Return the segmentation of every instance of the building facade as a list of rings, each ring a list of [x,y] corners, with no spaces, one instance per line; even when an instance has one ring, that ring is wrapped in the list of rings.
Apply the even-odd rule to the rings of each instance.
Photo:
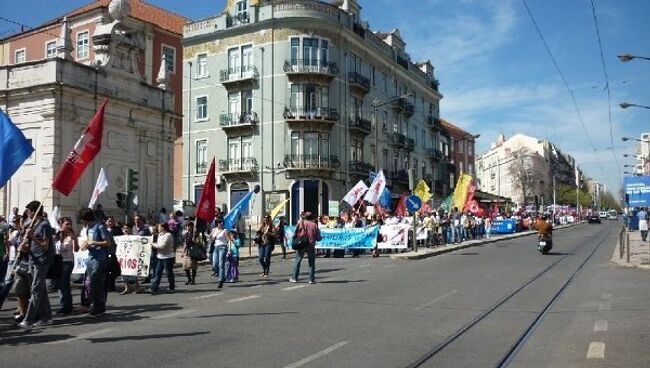
[[[456,125],[442,118],[441,123],[449,138],[448,148],[449,152],[449,159],[447,164],[449,173],[449,184],[450,188],[454,188],[457,180],[461,173],[468,174],[472,176],[476,176],[475,163],[475,143],[479,136],[468,132],[460,128]]]
[[[22,61],[0,67],[0,106],[31,142],[35,151],[16,173],[2,190],[0,208],[5,214],[12,207],[24,208],[26,204],[35,199],[43,201],[46,211],[58,205],[66,216],[74,216],[79,208],[88,204],[99,170],[104,167],[110,187],[99,199],[107,213],[117,215],[121,213],[116,204],[116,193],[125,190],[125,169],[130,168],[139,172],[138,208],[143,211],[149,209],[156,210],[162,206],[171,207],[173,198],[172,167],[176,128],[180,123],[180,115],[176,113],[174,96],[169,87],[170,74],[165,62],[161,63],[153,84],[147,83],[134,63],[137,56],[143,54],[147,46],[146,35],[139,29],[130,27],[128,4],[115,0],[111,9],[98,16],[102,19],[93,26],[92,37],[89,41],[93,51],[85,62],[76,61],[73,40],[75,34],[67,19],[60,22],[59,36],[56,40],[57,55],[30,61]],[[51,188],[51,183],[70,151],[105,98],[111,99],[105,114],[102,151],[86,170],[73,192],[67,198]],[[54,28],[48,28],[47,34],[54,33]]]
[[[228,209],[256,185],[260,185],[264,196],[252,206],[252,216],[259,216],[283,199],[290,198],[285,213],[294,223],[301,211],[328,213],[330,202],[338,202],[357,181],[368,179],[368,173],[377,167],[384,170],[390,188],[396,195],[408,189],[408,168],[414,168],[418,179],[423,178],[439,190],[445,167],[443,151],[445,138],[439,116],[439,102],[442,97],[430,62],[412,63],[398,29],[385,33],[371,31],[366,23],[360,21],[360,7],[355,0],[328,2],[300,0],[284,1],[229,1],[223,12],[218,16],[186,25],[183,39],[187,78],[183,88],[188,101],[183,127],[184,153],[184,198],[195,200],[200,196],[210,161],[216,157],[219,188],[216,203]]]
[[[0,65],[15,65],[29,62],[56,58],[59,53],[59,34],[64,22],[69,30],[69,48],[70,59],[85,65],[91,65],[96,59],[95,45],[93,40],[98,28],[109,18],[109,7],[128,9],[128,16],[120,22],[143,38],[143,48],[135,54],[133,60],[126,61],[132,69],[142,76],[143,81],[151,85],[157,85],[156,79],[162,64],[162,57],[166,56],[168,72],[167,88],[174,92],[174,108],[176,113],[182,114],[182,85],[183,71],[181,39],[184,25],[188,19],[152,5],[143,0],[123,0],[119,1],[97,0],[69,12],[65,15],[47,22],[40,26],[8,37],[0,41]],[[178,163],[182,162],[181,121],[177,125],[174,159]],[[180,165],[174,171],[174,190],[175,198],[180,198],[181,190]]]

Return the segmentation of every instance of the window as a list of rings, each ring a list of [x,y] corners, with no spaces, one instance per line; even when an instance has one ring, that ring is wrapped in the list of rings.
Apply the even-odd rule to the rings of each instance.
[[[468,155],[471,156],[473,155],[473,142],[468,142]]]
[[[299,57],[300,38],[291,38],[291,64],[293,65],[297,65]]]
[[[300,137],[299,132],[292,132],[291,135],[291,153],[292,155],[296,155],[300,154],[301,150]]]
[[[15,53],[15,62],[16,64],[25,62],[26,60],[26,49],[20,49],[22,50],[17,50]]]
[[[421,176],[423,179],[426,175],[426,163],[424,162],[422,162],[421,169]]]
[[[176,49],[173,47],[165,45],[162,45],[162,54],[165,58],[166,60],[167,72],[171,74],[175,74]]]
[[[238,17],[241,17],[242,19],[247,16],[247,2],[245,1],[241,1],[236,3],[236,10]]]
[[[241,110],[241,106],[240,93],[238,92],[233,92],[228,94],[228,113],[235,119],[239,119],[240,114]]]
[[[253,64],[253,46],[251,45],[245,45],[247,46],[242,46],[241,50],[242,68],[242,72],[244,73],[249,71],[252,70]]]
[[[321,152],[320,150],[321,157],[326,158],[324,159],[329,160],[329,134],[327,133],[322,133],[321,138]]]
[[[231,165],[238,162],[241,157],[240,140],[239,136],[235,138],[229,138],[228,141],[228,156],[229,164]]]
[[[208,148],[207,140],[197,140],[196,143],[196,174],[205,174],[207,171],[207,146]]]
[[[329,88],[316,85],[309,85],[291,84],[290,108],[295,111],[302,109],[316,113],[321,112],[322,109],[329,109]]]
[[[387,94],[388,94],[388,77],[386,73],[384,72],[382,72],[382,76],[384,85],[384,93]]]
[[[306,132],[304,134],[303,151],[304,155],[310,155],[317,156],[319,153],[319,140],[318,133],[314,132]]]
[[[468,164],[468,172],[470,175],[474,175],[474,168],[472,164]]]
[[[370,67],[371,73],[370,78],[371,76],[371,84],[374,88],[376,86],[375,71],[376,73],[375,67],[374,65]]]
[[[352,139],[351,142],[351,160],[354,161],[363,161],[363,141],[354,139]]]
[[[351,110],[352,114],[351,118],[354,120],[356,118],[361,118],[362,116],[363,100],[354,96],[351,96]]]
[[[203,53],[205,54],[198,54],[197,57],[197,77],[204,77],[208,76],[207,65],[207,54]]]
[[[383,168],[387,168],[388,162],[388,150],[384,149],[382,152],[382,166]],[[375,168],[375,170],[378,170],[378,168]]]
[[[46,52],[46,58],[52,58],[57,56],[57,45],[56,41],[51,41],[47,43],[46,44],[46,48],[45,46]]]
[[[252,90],[243,90],[242,93],[242,111],[245,113],[251,113],[253,110],[253,95]]]
[[[413,167],[414,169],[414,173],[417,177],[417,169],[419,165],[419,163],[418,159],[414,159],[414,163]]]
[[[208,113],[207,109],[208,97],[206,96],[196,97],[196,116],[195,121],[201,121],[208,120]]]
[[[384,132],[387,132],[388,130],[388,112],[386,111],[382,111],[382,128]]]
[[[252,156],[252,145],[253,139],[252,141],[252,136],[243,136],[241,139],[241,144],[242,148],[241,157],[244,158],[251,158]]]
[[[329,42],[326,40],[321,40],[321,54],[320,59],[321,65],[326,65],[328,64],[329,56]]]
[[[462,160],[460,163],[459,161],[459,172],[461,173],[465,172],[463,171],[464,167]]]
[[[77,59],[81,60],[89,57],[89,33],[87,30],[86,32],[82,32],[77,34]]]
[[[303,38],[303,65],[318,65],[318,55],[319,51],[318,46],[318,39],[314,38]]]

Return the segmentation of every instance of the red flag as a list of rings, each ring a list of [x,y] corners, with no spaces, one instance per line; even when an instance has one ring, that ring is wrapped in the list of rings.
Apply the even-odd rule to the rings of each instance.
[[[215,218],[215,159],[213,158],[211,165],[209,170],[204,184],[202,193],[197,208],[196,216],[209,223]]]
[[[68,196],[73,189],[87,167],[100,151],[103,131],[104,114],[106,106],[109,100],[107,98],[101,106],[67,157],[64,163],[53,182],[52,187],[66,196]]]
[[[408,213],[405,202],[406,202],[406,198],[408,197],[408,194],[402,194],[399,200],[395,210],[395,215],[399,217],[407,217]]]

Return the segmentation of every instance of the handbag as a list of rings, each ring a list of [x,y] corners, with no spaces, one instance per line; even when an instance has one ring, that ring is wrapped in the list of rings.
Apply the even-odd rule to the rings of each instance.
[[[207,256],[205,248],[201,245],[195,244],[190,248],[189,253],[190,258],[197,261],[202,261],[207,259]]]
[[[109,273],[111,277],[111,278],[115,279],[120,276],[121,276],[121,266],[118,260],[117,259],[116,255],[110,253],[109,258]]]
[[[304,225],[302,221],[299,225],[300,229],[300,236],[297,228],[296,231],[292,240],[292,248],[296,251],[300,251],[305,249],[309,246],[310,242],[310,240],[304,228]]]

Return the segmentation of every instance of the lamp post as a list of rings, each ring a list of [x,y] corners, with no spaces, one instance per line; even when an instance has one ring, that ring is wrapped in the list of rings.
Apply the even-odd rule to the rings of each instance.
[[[643,154],[644,150],[642,145],[640,149],[641,153],[641,154],[635,157],[641,161],[642,167],[642,172],[644,175],[646,171],[646,167],[648,160]],[[637,141],[648,146],[648,147],[650,151],[650,140],[647,140],[630,137],[621,137],[621,140],[625,142],[631,140]],[[628,157],[629,155],[624,153],[624,157]]]
[[[647,109],[650,109],[650,106],[643,105],[631,103],[624,102],[619,104],[619,105],[622,109],[626,109],[630,107],[635,107]]]
[[[191,127],[192,113],[191,115],[192,107],[192,78],[193,80],[192,71],[192,61],[188,61],[189,67],[189,78],[188,101],[188,108],[187,141],[188,148],[187,175],[187,201],[191,200],[191,188],[190,190],[191,184],[191,139],[190,141],[191,133]]]
[[[648,57],[632,55],[628,53],[624,53],[624,54],[617,55],[618,59],[622,62],[627,62],[632,60],[635,59],[650,60],[650,57]]]

